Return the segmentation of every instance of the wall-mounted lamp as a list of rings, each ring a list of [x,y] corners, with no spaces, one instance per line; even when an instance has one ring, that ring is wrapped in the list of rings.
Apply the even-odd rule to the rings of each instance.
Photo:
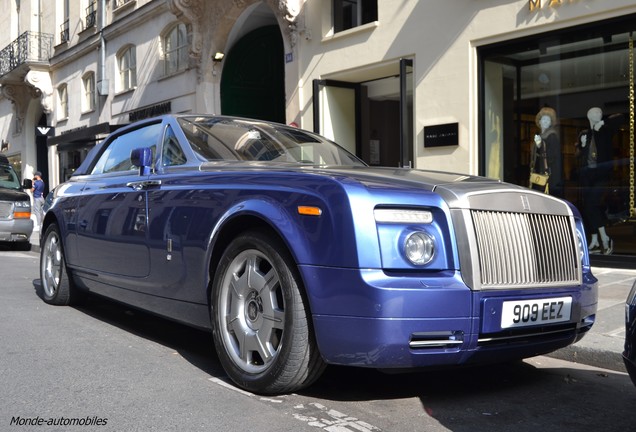
[[[221,62],[223,59],[225,55],[223,52],[217,52],[213,55],[212,60],[215,62]]]

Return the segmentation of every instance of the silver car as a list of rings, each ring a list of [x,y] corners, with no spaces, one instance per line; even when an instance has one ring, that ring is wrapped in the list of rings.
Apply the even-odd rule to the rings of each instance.
[[[31,250],[30,238],[33,231],[33,222],[31,219],[31,205],[30,196],[22,189],[29,189],[31,186],[31,181],[27,180],[21,185],[18,176],[8,160],[6,156],[0,155],[0,243],[8,242],[11,246],[21,250]]]

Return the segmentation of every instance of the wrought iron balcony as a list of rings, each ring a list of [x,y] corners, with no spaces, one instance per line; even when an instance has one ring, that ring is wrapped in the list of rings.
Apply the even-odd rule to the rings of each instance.
[[[96,5],[95,1],[92,1],[86,9],[86,10],[85,30],[96,25]]]
[[[53,36],[49,34],[26,31],[7,46],[0,51],[0,78],[4,77],[22,66],[27,66],[33,63],[48,63],[52,54]],[[29,71],[25,70],[24,74]]]

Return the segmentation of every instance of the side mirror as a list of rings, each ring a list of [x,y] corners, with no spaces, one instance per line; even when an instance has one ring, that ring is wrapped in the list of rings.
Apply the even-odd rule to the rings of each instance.
[[[32,180],[30,179],[24,179],[23,181],[22,188],[25,189],[32,189],[33,185]]]
[[[139,167],[139,175],[149,175],[152,162],[152,152],[151,148],[145,147],[133,149],[131,152],[130,159],[133,166]]]

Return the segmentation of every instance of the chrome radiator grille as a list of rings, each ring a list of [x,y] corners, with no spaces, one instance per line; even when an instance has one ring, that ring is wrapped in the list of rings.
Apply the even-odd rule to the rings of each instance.
[[[580,283],[580,273],[577,241],[569,217],[556,215],[471,210],[478,248],[480,275],[482,288],[506,288],[548,285],[553,286]]]

